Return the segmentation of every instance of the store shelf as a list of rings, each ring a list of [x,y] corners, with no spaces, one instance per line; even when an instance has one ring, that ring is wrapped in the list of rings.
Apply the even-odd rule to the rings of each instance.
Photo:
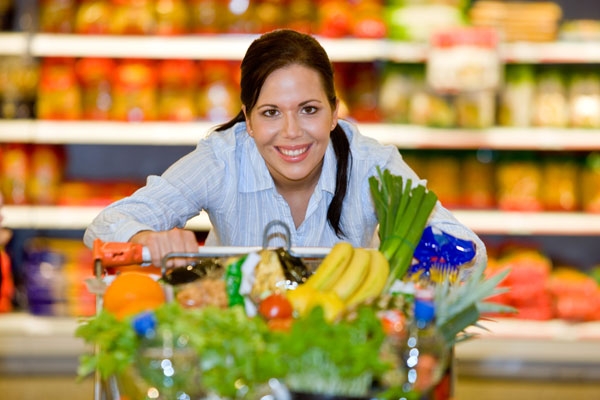
[[[580,129],[534,128],[493,128],[477,130],[451,129],[442,129],[411,125],[358,123],[361,132],[383,143],[411,149],[497,149],[512,150],[529,149],[567,151],[579,150],[588,151],[600,149],[600,133],[594,130]],[[18,120],[0,120],[0,142],[16,142],[70,144],[158,145],[194,145],[217,124],[212,122],[143,122],[139,123],[117,122]]]
[[[69,121],[17,120],[0,120],[0,142],[17,142],[63,144],[102,144],[125,145],[194,145],[217,124],[208,122],[195,122],[191,123],[183,122],[172,123],[164,122],[151,122],[137,123],[121,122]]]
[[[547,212],[534,213],[518,212],[455,210],[454,215],[464,224],[480,234],[543,235],[600,235],[600,214]],[[101,211],[102,207],[72,206],[14,206],[8,205],[3,208],[3,226],[14,229],[85,229],[92,221],[95,216]],[[185,227],[198,231],[208,231],[211,226],[207,214],[202,213],[197,217],[191,219]]]
[[[359,127],[362,133],[386,144],[392,144],[402,148],[439,149],[477,149],[481,148],[503,150],[546,150],[565,151],[582,150],[587,151],[600,149],[600,133],[596,130],[566,128],[562,129],[558,128],[510,127],[496,127],[478,130],[458,129],[443,129],[412,125],[384,124],[369,124],[359,123]]]
[[[513,319],[499,319],[495,321],[484,321],[480,323],[490,331],[485,331],[475,328],[470,330],[479,334],[479,338],[458,344],[455,352],[460,371],[461,375],[483,378],[534,379],[559,381],[564,380],[591,381],[598,382],[600,377],[600,322],[574,323],[560,320],[536,321]]]
[[[96,217],[103,207],[74,206],[14,206],[8,205],[3,207],[2,213],[3,217],[3,226],[13,229],[85,229],[92,221]],[[187,228],[199,231],[205,231],[209,230],[211,226],[207,214],[203,213],[188,222]]]
[[[245,34],[164,36],[142,36],[43,34],[28,35],[16,33],[2,33],[0,37],[0,54],[17,55],[26,53],[28,49],[35,57],[48,56],[96,57],[129,58],[172,59],[182,58],[189,59],[208,59],[241,60],[251,42],[259,35]],[[375,39],[331,39],[321,38],[321,43],[328,53],[332,61],[371,61],[375,59],[387,58],[390,53],[394,58],[406,61],[422,61],[425,55],[423,46],[418,46],[400,44],[396,46],[389,42]]]
[[[577,236],[600,235],[600,214],[556,212],[519,212],[452,210],[458,220],[479,234],[537,235],[568,235]]]
[[[520,378],[571,379],[597,381],[600,377],[600,322],[572,323],[557,320],[549,321],[535,321],[499,319],[492,322],[482,322],[490,331],[472,329],[479,334],[478,338],[457,345],[455,352],[459,374],[467,376]],[[0,373],[47,372],[58,373],[75,371],[79,356],[89,350],[81,339],[75,338],[74,333],[78,323],[76,318],[64,317],[36,316],[26,313],[0,314]]]
[[[248,46],[257,35],[238,35],[232,34],[212,35],[158,36],[139,36],[48,34],[0,33],[0,54],[9,55],[22,55],[30,51],[33,56],[111,57],[118,58],[131,57],[161,59],[172,58],[241,60]],[[346,38],[340,39],[318,38],[333,61],[346,62],[371,61],[381,59],[399,62],[422,62],[427,58],[428,44],[400,42],[389,40]],[[600,42],[568,42],[562,41],[547,43],[506,43],[501,45],[500,50],[501,57],[505,62],[534,63],[600,63]]]

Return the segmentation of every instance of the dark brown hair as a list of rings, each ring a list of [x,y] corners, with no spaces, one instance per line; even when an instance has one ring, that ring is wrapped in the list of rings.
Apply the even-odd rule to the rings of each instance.
[[[332,65],[327,54],[318,41],[309,35],[286,29],[281,29],[264,34],[251,43],[241,63],[241,101],[245,106],[248,113],[254,108],[263,85],[268,76],[275,71],[293,64],[301,65],[312,69],[319,73],[323,87],[331,107],[335,108],[337,99],[334,82],[334,73]],[[329,223],[338,237],[343,237],[343,232],[340,223],[343,201],[346,194],[351,160],[350,146],[346,134],[338,124],[331,133],[331,140],[337,158],[336,186],[334,196],[328,208],[327,217]],[[216,131],[226,130],[239,122],[245,121],[244,112],[240,111],[233,119],[219,126]]]

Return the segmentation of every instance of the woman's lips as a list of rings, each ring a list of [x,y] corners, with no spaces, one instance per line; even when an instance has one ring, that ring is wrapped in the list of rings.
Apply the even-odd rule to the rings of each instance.
[[[295,162],[303,160],[308,154],[308,150],[310,149],[310,145],[299,147],[276,147],[278,151],[283,157],[286,161],[295,161]]]

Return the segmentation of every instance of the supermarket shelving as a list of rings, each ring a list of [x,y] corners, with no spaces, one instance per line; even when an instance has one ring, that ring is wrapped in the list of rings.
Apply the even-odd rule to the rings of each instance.
[[[257,35],[226,34],[222,35],[149,36],[93,35],[0,33],[0,54],[11,55],[20,55],[28,53],[35,57],[49,56],[96,57],[120,57],[213,59],[240,60],[248,46]],[[424,43],[413,43],[388,40],[347,38],[339,39],[319,38],[332,61],[347,61],[358,62],[362,61],[385,60],[400,62],[422,62],[427,58],[428,45]],[[502,44],[499,49],[501,59],[506,62],[549,63],[600,63],[600,41],[563,42],[535,43],[522,42]]]
[[[470,365],[472,374],[530,377],[547,379],[566,378],[600,380],[600,325],[596,323],[574,324],[563,321],[541,321],[501,320],[479,339],[458,345],[456,356],[463,371]],[[0,55],[62,56],[81,57],[132,57],[162,59],[171,58],[240,60],[255,35],[215,35],[170,37],[150,36],[91,36],[46,34],[0,33]],[[580,129],[518,128],[494,128],[479,130],[434,129],[418,126],[360,123],[362,132],[385,143],[408,149],[472,149],[578,151],[600,150],[600,132]],[[208,132],[212,124],[204,122],[178,123],[176,130],[171,123],[64,122],[24,120],[0,121],[0,142],[17,142],[71,144],[146,145],[193,145]],[[76,356],[84,349],[83,344],[72,336],[76,323],[75,319],[14,314],[0,317],[0,354],[16,358],[23,356],[46,359],[55,366],[57,357]],[[485,210],[477,211],[455,210],[455,216],[480,234],[499,234],[529,235],[542,234],[569,235],[600,235],[600,216],[581,213],[513,213]],[[410,63],[421,63],[427,59],[428,46],[424,44],[362,39],[319,39],[334,62],[356,62],[383,60]],[[600,64],[600,41],[590,42],[519,43],[501,44],[500,59],[508,63],[551,63]],[[53,229],[84,229],[99,211],[100,207],[34,206],[4,206],[4,225],[12,228]],[[189,222],[188,227],[206,231],[210,226],[207,216],[203,214]],[[550,372],[561,376],[549,376]]]
[[[586,129],[516,128],[493,128],[481,130],[467,130],[437,129],[418,126],[386,124],[359,124],[365,134],[382,142],[402,148],[441,149],[535,149],[562,151],[579,150],[600,150],[600,134]],[[174,124],[165,122],[128,123],[114,122],[93,122],[71,121],[65,122],[25,120],[0,120],[0,142],[18,142],[66,144],[157,145],[193,145],[209,131],[213,124],[209,122],[176,123],[178,129],[171,129]],[[536,213],[456,210],[455,215],[462,221],[480,234],[518,234],[600,235],[600,216],[583,213]],[[7,206],[5,224],[11,228],[58,229],[84,229],[101,209],[92,207]],[[188,223],[189,228],[203,231],[211,228],[207,216],[203,214]]]
[[[482,211],[462,210],[454,210],[454,215],[463,223],[480,234],[539,235],[600,235],[600,214],[556,212],[508,212],[489,210]],[[84,229],[101,210],[101,207],[75,206],[9,206],[4,206],[4,226],[14,229]],[[187,228],[199,231],[209,231],[211,224],[206,213],[202,213],[188,222]]]
[[[411,125],[359,123],[362,133],[384,143],[407,149],[472,149],[525,150],[532,149],[562,151],[582,151],[600,150],[600,134],[596,131],[588,129],[552,128],[506,128],[498,127],[478,130],[458,129],[442,129]],[[14,142],[72,144],[156,145],[194,145],[209,132],[215,124],[210,122],[145,122],[137,123],[115,122],[18,120],[0,120],[0,142]]]

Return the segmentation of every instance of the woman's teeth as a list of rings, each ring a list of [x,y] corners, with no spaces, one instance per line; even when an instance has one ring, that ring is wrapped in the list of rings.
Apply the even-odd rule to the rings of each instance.
[[[295,157],[300,155],[307,151],[308,147],[303,147],[305,148],[297,149],[292,149],[294,150],[279,148],[280,152],[285,155],[291,157]]]

